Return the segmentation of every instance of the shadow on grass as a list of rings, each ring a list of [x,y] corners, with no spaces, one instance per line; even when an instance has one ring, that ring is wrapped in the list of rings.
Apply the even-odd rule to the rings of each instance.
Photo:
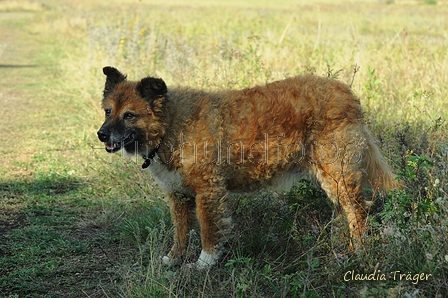
[[[74,205],[74,198],[79,197],[75,194],[81,188],[81,181],[76,179],[64,179],[56,181],[53,179],[45,179],[29,181],[18,181],[0,182],[0,239],[9,232],[13,230],[22,228],[37,220],[37,218],[52,215],[61,218],[62,221],[67,221],[68,213],[78,212],[76,210],[68,212],[68,208],[61,207],[61,204],[67,205],[67,203]],[[67,209],[67,211],[62,210]]]
[[[27,196],[57,195],[61,195],[69,193],[77,190],[82,186],[82,181],[76,178],[70,179],[66,179],[56,180],[48,178],[39,179],[28,182],[24,181],[18,181],[0,182],[0,198],[13,198]]]
[[[28,64],[24,65],[12,64],[0,64],[0,68],[34,68],[39,66],[36,65]]]
[[[116,281],[119,277],[115,267],[122,261],[121,244],[114,240],[113,233],[105,227],[89,224],[90,220],[96,216],[94,203],[85,192],[85,182],[77,178],[56,177],[37,179],[30,181],[0,181],[0,298],[5,293],[9,293],[11,297],[102,297],[105,291],[114,292],[116,288]]]
[[[14,230],[23,228],[31,224],[44,225],[48,225],[50,222],[42,223],[37,220],[48,217],[55,222],[50,225],[55,225],[57,217],[60,225],[67,222],[71,214],[80,212],[73,208],[67,208],[61,205],[76,205],[74,198],[78,197],[77,192],[81,187],[82,183],[78,178],[57,180],[44,178],[31,181],[18,181],[0,182],[0,241],[5,235]],[[2,254],[2,249],[0,244],[0,257]]]

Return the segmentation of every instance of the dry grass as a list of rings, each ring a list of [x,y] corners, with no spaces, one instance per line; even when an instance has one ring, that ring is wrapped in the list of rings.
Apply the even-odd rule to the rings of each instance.
[[[33,1],[19,0],[3,0],[1,1],[0,2],[0,12],[26,11],[31,12],[41,11],[44,9],[41,3]]]
[[[122,278],[120,295],[124,297],[153,297],[158,295],[174,297],[385,297],[443,297],[448,289],[447,205],[448,177],[448,112],[447,6],[445,1],[438,1],[437,5],[426,5],[424,1],[322,1],[311,4],[287,0],[268,3],[257,1],[104,1],[43,2],[45,8],[28,30],[47,42],[58,58],[54,84],[48,100],[68,115],[71,134],[51,135],[60,143],[83,151],[75,157],[44,150],[32,157],[45,160],[38,163],[42,175],[55,179],[61,173],[50,169],[62,167],[64,175],[71,175],[83,182],[83,190],[73,196],[98,202],[100,212],[96,219],[83,222],[91,226],[108,227],[119,233],[118,240],[136,248],[129,261],[117,265]],[[133,78],[149,75],[161,77],[170,85],[184,85],[208,89],[245,87],[308,72],[337,78],[349,84],[360,97],[371,127],[387,157],[406,185],[404,192],[392,194],[379,215],[372,218],[371,235],[364,250],[354,255],[345,255],[346,227],[336,218],[319,188],[305,181],[285,195],[262,193],[253,200],[244,197],[235,199],[236,236],[228,244],[229,251],[221,263],[210,272],[196,273],[184,268],[162,267],[157,257],[169,247],[172,232],[162,194],[137,164],[106,155],[98,142],[95,133],[102,121],[100,103],[104,77],[101,70],[104,65],[115,66]],[[425,272],[434,274],[432,281],[415,283],[404,281],[344,281],[343,275],[350,270],[371,274],[376,268],[382,271]],[[50,164],[44,161],[50,156],[57,160]],[[19,2],[25,6],[35,2]]]
[[[300,4],[285,2],[267,8],[259,4],[253,9],[251,1],[245,4],[226,2],[215,5],[201,3],[184,5],[179,2],[169,2],[165,4],[116,4],[100,12],[94,8],[84,16],[87,24],[86,33],[85,53],[88,57],[87,62],[76,65],[96,75],[103,65],[110,64],[125,70],[132,78],[148,74],[160,76],[172,84],[183,84],[204,88],[240,88],[305,72],[327,75],[328,71],[337,72],[340,80],[353,84],[353,89],[362,99],[368,111],[388,120],[400,118],[412,121],[435,119],[447,108],[446,100],[448,73],[445,49],[447,25],[445,21],[447,6],[401,5],[388,5],[376,3]],[[69,22],[80,16],[69,16]],[[353,81],[353,70],[359,68]]]

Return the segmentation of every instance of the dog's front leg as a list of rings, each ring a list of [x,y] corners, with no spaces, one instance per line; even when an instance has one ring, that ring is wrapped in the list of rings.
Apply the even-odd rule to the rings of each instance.
[[[214,265],[220,257],[222,253],[222,246],[228,235],[231,229],[232,225],[231,217],[227,207],[227,191],[224,189],[217,188],[215,189],[211,189],[196,195],[196,214],[200,224],[201,233],[202,250],[197,262],[192,265],[198,269],[206,269]]]
[[[173,265],[182,256],[183,256],[187,248],[189,240],[188,236],[196,221],[195,210],[195,202],[193,198],[190,198],[180,193],[173,192],[169,194],[170,210],[173,224],[175,228],[174,237],[174,243],[168,255],[162,258],[163,262],[168,265]]]

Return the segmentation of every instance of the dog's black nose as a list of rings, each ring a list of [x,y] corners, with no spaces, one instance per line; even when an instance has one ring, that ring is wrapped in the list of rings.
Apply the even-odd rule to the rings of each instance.
[[[101,128],[97,133],[99,140],[103,142],[107,142],[109,139],[109,134],[105,133]]]

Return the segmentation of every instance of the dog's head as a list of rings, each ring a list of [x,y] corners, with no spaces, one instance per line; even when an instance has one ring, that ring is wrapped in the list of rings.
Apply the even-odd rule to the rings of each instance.
[[[158,78],[148,77],[136,82],[126,80],[126,76],[115,68],[107,66],[103,68],[103,73],[107,76],[103,96],[102,106],[105,112],[105,121],[97,133],[99,140],[103,142],[107,151],[111,153],[116,152],[124,148],[128,153],[138,153],[144,155],[155,147],[161,143],[165,130],[165,126],[163,122],[164,108],[166,99],[167,87],[163,80]]]

